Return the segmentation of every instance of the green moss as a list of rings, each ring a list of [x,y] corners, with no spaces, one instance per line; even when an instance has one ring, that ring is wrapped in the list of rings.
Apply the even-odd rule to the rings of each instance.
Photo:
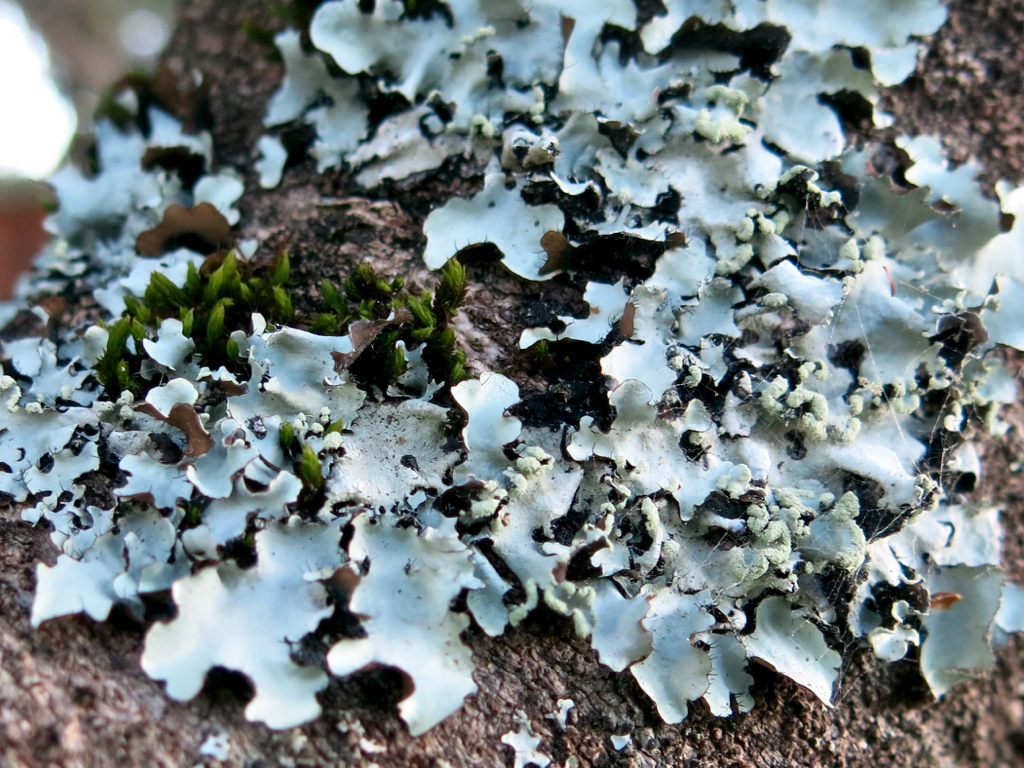
[[[189,529],[197,527],[202,522],[202,518],[205,510],[203,504],[192,502],[185,506],[184,511],[184,518],[180,527],[183,529]]]
[[[451,258],[442,269],[442,279],[435,293],[433,305],[436,314],[452,317],[456,314],[459,307],[465,302],[468,292],[468,283],[465,268],[457,259]]]
[[[303,484],[303,496],[308,498],[316,495],[321,491],[325,483],[323,475],[321,462],[317,454],[309,444],[303,446],[300,456],[295,465],[295,472]]]
[[[125,297],[125,315],[112,326],[104,356],[97,365],[97,377],[109,396],[114,397],[127,390],[138,396],[148,389],[147,382],[139,375],[142,357],[138,352],[142,341],[167,318],[179,318],[182,323],[182,332],[195,343],[196,353],[204,365],[214,369],[223,365],[237,373],[245,373],[237,343],[229,338],[236,329],[249,333],[253,313],[260,313],[272,323],[288,323],[294,320],[291,296],[284,287],[290,276],[290,260],[287,252],[282,252],[269,267],[254,267],[237,261],[234,252],[212,255],[200,270],[189,263],[185,286],[180,288],[160,272],[153,273],[142,300]],[[134,352],[128,346],[128,336],[134,339]]]
[[[133,320],[129,317],[123,317],[108,328],[109,334],[104,354],[96,364],[95,372],[98,379],[105,389],[113,398],[125,390],[134,391],[137,385],[133,378],[133,370],[137,370],[141,359],[139,355],[129,352],[127,345],[128,340],[131,335]]]
[[[406,369],[406,360],[399,341],[409,348],[423,347],[424,358],[434,379],[454,384],[466,378],[465,353],[458,348],[455,335],[449,325],[466,298],[468,289],[465,268],[454,258],[443,269],[437,291],[416,296],[403,294],[403,278],[383,279],[367,264],[360,265],[344,282],[342,291],[325,279],[322,283],[325,311],[310,322],[296,316],[288,286],[291,269],[289,253],[282,251],[271,265],[255,266],[237,260],[234,252],[212,255],[199,270],[190,263],[184,287],[177,286],[163,274],[155,271],[142,299],[126,296],[124,316],[111,326],[106,351],[96,367],[96,376],[111,399],[128,390],[138,397],[160,381],[143,379],[140,374],[144,355],[140,354],[142,340],[153,335],[165,318],[180,318],[183,334],[194,342],[197,359],[212,370],[223,366],[242,377],[248,372],[237,342],[230,337],[236,331],[250,333],[252,315],[259,312],[270,324],[304,326],[314,333],[331,336],[346,333],[352,322],[386,320],[398,309],[408,309],[412,321],[385,328],[362,354],[351,370],[361,384],[387,389]]]
[[[414,317],[414,328],[411,335],[414,341],[422,341],[424,348],[423,356],[434,379],[453,385],[469,377],[465,369],[466,354],[458,348],[454,332],[450,325],[467,296],[468,286],[465,269],[457,259],[451,258],[441,270],[441,281],[432,299],[425,293],[417,300],[410,301],[408,306]]]
[[[451,259],[442,270],[440,283],[432,295],[428,290],[418,296],[403,294],[404,282],[400,277],[389,281],[379,277],[369,265],[361,265],[344,283],[344,295],[329,281],[323,281],[324,300],[330,311],[318,317],[309,328],[317,333],[340,333],[352,322],[358,320],[385,320],[397,309],[407,309],[412,317],[411,322],[389,328],[381,332],[352,368],[353,373],[361,383],[385,388],[396,380],[407,368],[403,350],[395,345],[401,340],[410,349],[423,346],[423,356],[433,379],[453,385],[467,378],[465,353],[458,348],[454,332],[449,326],[469,293],[465,269],[457,259]]]
[[[324,436],[336,432],[341,433],[344,429],[344,422],[340,420],[330,423],[325,429],[323,433]]]
[[[343,282],[344,294],[328,280],[322,280],[323,299],[330,311],[317,317],[311,325],[310,330],[317,333],[339,333],[351,322],[357,320],[379,320],[387,318],[395,306],[404,283],[403,278],[396,278],[389,282],[379,278],[370,265],[364,264],[359,266],[353,274]]]
[[[286,454],[290,455],[294,454],[297,444],[293,426],[290,422],[285,421],[280,428],[279,437],[279,441],[282,448]]]

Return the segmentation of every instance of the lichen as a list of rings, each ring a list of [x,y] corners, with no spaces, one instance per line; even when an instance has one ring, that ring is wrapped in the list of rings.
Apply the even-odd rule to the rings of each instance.
[[[356,264],[341,285],[323,280],[319,312],[295,312],[288,255],[252,262],[253,243],[233,243],[239,175],[213,166],[210,136],[189,134],[157,108],[97,125],[98,172],[90,177],[69,166],[52,179],[61,203],[23,304],[80,280],[105,311],[101,324],[3,343],[0,489],[21,504],[25,521],[51,526],[57,565],[39,565],[33,624],[80,611],[102,621],[116,604],[145,617],[144,594],[169,593],[178,615],[149,627],[142,667],[178,699],[196,695],[212,665],[242,671],[256,687],[246,716],[283,728],[314,718],[329,674],[346,676],[373,662],[396,667],[413,681],[398,710],[415,735],[432,728],[475,692],[472,655],[461,635],[474,626],[494,637],[541,606],[566,617],[612,670],[631,673],[667,722],[679,722],[699,698],[719,717],[752,708],[750,662],[767,664],[829,704],[846,651],[860,646],[891,662],[919,644],[922,673],[936,695],[992,667],[991,634],[1022,629],[1020,589],[1004,579],[998,510],[967,502],[948,481],[951,471],[978,472],[969,441],[1006,430],[998,411],[1017,394],[997,347],[1021,347],[1021,190],[1001,185],[998,205],[979,193],[970,163],[950,170],[931,138],[899,139],[910,163],[899,181],[873,173],[867,152],[848,149],[826,96],[859,94],[878,125],[877,89],[910,73],[920,43],[945,17],[936,0],[854,4],[823,1],[669,3],[640,29],[629,1],[450,2],[443,15],[394,0],[324,2],[305,29],[276,36],[287,76],[267,110],[267,129],[309,123],[318,168],[339,167],[366,187],[432,170],[459,156],[484,177],[472,198],[443,200],[424,221],[424,264],[441,272],[434,293],[408,294],[402,281]],[[644,252],[654,264],[585,285],[586,316],[561,315],[548,327],[514,329],[540,359],[583,347],[599,358],[607,410],[539,426],[510,412],[527,398],[509,373],[468,369],[454,329],[458,308],[474,290],[458,257],[486,243],[517,278],[539,283],[595,267],[603,251]],[[787,28],[791,39],[755,72],[739,56],[745,35],[763,22]],[[271,132],[258,141],[260,186],[275,187],[289,172],[283,141]],[[360,626],[319,656],[292,652],[341,611]],[[143,160],[170,147],[198,157],[204,173],[189,186],[175,171]],[[709,50],[689,33],[692,15],[735,36],[735,50]],[[505,735],[519,762],[548,760],[526,725]],[[115,460],[125,479],[100,501],[85,481]],[[386,93],[392,110],[382,118],[363,97]]]

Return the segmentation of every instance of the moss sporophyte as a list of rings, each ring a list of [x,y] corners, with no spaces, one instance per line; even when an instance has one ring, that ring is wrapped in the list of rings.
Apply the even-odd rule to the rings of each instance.
[[[885,9],[802,0],[706,5],[695,28],[690,4],[666,1],[663,14],[639,18],[633,0],[540,0],[524,3],[329,0],[292,17],[297,27],[274,37],[286,74],[269,103],[253,169],[214,168],[211,136],[185,130],[139,86],[112,95],[117,123],[98,120],[94,173],[67,166],[51,180],[60,202],[25,302],[51,292],[91,290],[105,324],[3,342],[0,489],[22,505],[24,519],[51,527],[57,565],[39,565],[33,623],[83,611],[102,621],[117,604],[145,619],[148,594],[169,593],[178,613],[149,626],[142,666],[178,700],[194,696],[217,665],[248,675],[255,692],[245,715],[283,729],[317,717],[326,682],[378,662],[412,679],[398,712],[416,735],[442,721],[476,690],[466,631],[499,635],[541,605],[568,619],[609,668],[633,675],[666,722],[680,722],[697,699],[720,717],[752,708],[750,663],[768,664],[828,704],[851,647],[894,662],[916,645],[921,672],[935,695],[993,668],[992,635],[1024,629],[1024,591],[1005,578],[998,509],[962,493],[980,467],[975,441],[1010,429],[999,413],[1018,393],[998,347],[1024,348],[1024,191],[1002,184],[998,203],[981,194],[970,163],[951,171],[932,138],[897,138],[898,173],[877,176],[869,151],[849,150],[827,94],[856,92],[880,127],[879,88],[908,76],[921,43],[946,17],[940,0],[899,0]],[[344,278],[299,285],[286,252],[259,263],[258,224],[234,207],[253,175],[265,191],[285,183],[319,195],[312,172],[335,172],[372,200],[458,167],[481,181],[473,194],[448,198],[445,184],[422,222],[423,262],[441,274],[431,294],[357,263]],[[536,293],[515,317],[538,317],[516,330],[524,355],[495,348],[478,311],[455,318],[470,289],[458,255],[484,245],[500,262],[494,312]],[[314,664],[298,663],[292,649],[339,610],[361,626]],[[743,48],[766,25],[787,30],[789,43],[762,50],[756,72]],[[326,584],[341,571],[351,588],[347,606],[331,602]],[[95,495],[95,472],[111,475],[111,495]],[[506,736],[525,761],[527,737]],[[307,237],[296,259],[318,258]],[[729,30],[704,46],[702,29]],[[314,136],[303,158],[294,135]],[[485,369],[509,359],[508,377]]]

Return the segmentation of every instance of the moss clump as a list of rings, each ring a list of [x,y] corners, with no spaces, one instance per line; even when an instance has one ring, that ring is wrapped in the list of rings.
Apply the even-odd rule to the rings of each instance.
[[[295,473],[303,483],[303,496],[314,496],[321,491],[325,483],[321,462],[316,452],[310,445],[306,443],[303,447],[295,466]]]
[[[136,351],[146,335],[146,330],[138,321],[128,317],[123,317],[109,328],[109,333],[104,353],[95,366],[95,375],[112,400],[126,390],[138,395],[142,387],[137,375],[142,358],[138,353],[129,351],[127,344],[129,337],[133,337],[133,346]]]
[[[182,530],[194,528],[201,524],[206,504],[205,500],[200,498],[189,502],[184,508],[184,517],[180,526]]]
[[[453,385],[467,378],[465,353],[458,348],[454,332],[449,325],[468,296],[468,285],[465,269],[459,261],[453,258],[442,269],[440,283],[432,295],[428,290],[417,296],[400,293],[405,282],[400,278],[389,281],[380,278],[369,265],[362,265],[344,282],[344,294],[329,281],[323,280],[324,300],[330,311],[319,316],[309,328],[315,333],[340,333],[357,320],[387,320],[397,309],[409,310],[410,321],[389,327],[380,333],[352,367],[353,374],[362,383],[383,388],[395,381],[406,370],[406,360],[399,341],[408,349],[423,347],[423,357],[433,379]]]
[[[279,442],[297,477],[301,480],[303,487],[299,501],[305,503],[318,500],[326,482],[320,457],[310,444],[301,442],[292,423],[286,421],[282,424],[279,434]],[[340,420],[328,424],[321,434],[325,437],[330,434],[343,431],[344,425]]]
[[[459,350],[450,324],[467,295],[466,272],[454,258],[444,268],[436,291],[414,296],[403,294],[404,279],[382,280],[369,265],[361,265],[344,282],[342,292],[326,279],[322,284],[327,311],[308,323],[297,317],[288,285],[291,267],[288,252],[280,252],[271,265],[255,266],[237,259],[234,252],[212,254],[199,269],[190,263],[184,287],[179,287],[159,271],[153,274],[142,299],[125,296],[126,309],[122,318],[110,326],[106,350],[96,367],[96,376],[111,399],[127,390],[138,397],[160,382],[156,379],[146,380],[140,375],[144,359],[140,345],[166,318],[180,318],[183,334],[194,342],[196,355],[203,365],[213,369],[223,366],[242,376],[248,370],[232,334],[237,331],[249,334],[252,314],[259,313],[274,325],[292,324],[322,335],[346,334],[354,321],[387,321],[399,310],[407,310],[408,322],[396,322],[378,334],[351,368],[359,383],[386,388],[406,370],[406,361],[399,340],[408,348],[423,347],[423,357],[434,380],[455,384],[467,377],[465,352]]]
[[[279,442],[282,448],[287,455],[293,455],[296,449],[297,443],[293,425],[290,422],[286,421],[282,423],[279,434]]]
[[[395,307],[405,282],[400,276],[389,282],[378,277],[372,267],[364,263],[343,283],[343,294],[330,280],[322,279],[323,298],[329,311],[318,316],[309,327],[311,332],[328,335],[343,333],[351,322],[358,320],[385,320]]]
[[[290,277],[290,258],[286,252],[280,252],[270,266],[252,266],[245,262],[239,262],[233,252],[212,254],[199,270],[190,262],[184,287],[179,287],[161,273],[154,272],[142,300],[126,295],[124,316],[111,327],[105,353],[96,368],[97,378],[112,398],[127,390],[138,396],[157,383],[154,379],[150,384],[140,376],[142,340],[166,318],[179,318],[182,324],[182,333],[194,342],[196,353],[203,364],[211,368],[225,366],[237,373],[245,371],[237,344],[230,336],[235,330],[250,332],[252,313],[260,313],[272,323],[290,323],[295,317],[290,293],[284,288]],[[129,335],[133,341],[132,349],[127,344]]]

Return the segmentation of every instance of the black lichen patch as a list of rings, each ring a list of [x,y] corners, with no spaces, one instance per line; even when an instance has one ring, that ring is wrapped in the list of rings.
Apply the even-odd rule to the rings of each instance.
[[[739,32],[724,25],[709,25],[695,15],[683,25],[673,38],[672,44],[666,52],[666,56],[674,51],[699,50],[709,49],[732,53],[739,56],[741,70],[746,70],[759,79],[770,80],[774,77],[771,71],[771,65],[780,59],[790,43],[791,35],[787,28],[765,23],[751,29]]]
[[[421,225],[433,210],[439,206],[439,201],[446,201],[456,198],[471,198],[482,190],[484,169],[471,159],[460,155],[447,158],[436,170],[413,175],[399,182],[387,179],[368,192],[371,199],[386,200],[397,204]]]
[[[819,576],[821,588],[823,593],[836,612],[836,627],[844,638],[849,641],[853,639],[849,629],[849,615],[859,584],[867,578],[867,574],[862,570],[854,573],[833,564],[828,564],[821,572]]]
[[[837,367],[847,369],[852,375],[854,382],[858,379],[861,366],[867,354],[867,347],[861,340],[850,340],[834,345],[829,345],[828,354],[830,362]]]
[[[608,429],[613,421],[613,411],[608,402],[606,379],[601,369],[600,359],[601,355],[600,347],[580,342],[550,342],[548,357],[528,363],[534,372],[544,377],[546,384],[544,391],[523,393],[521,401],[509,409],[509,414],[522,420],[526,427],[549,427],[554,424],[578,424],[582,416],[592,416],[601,428]]]
[[[943,315],[939,321],[938,332],[929,338],[929,342],[942,344],[939,354],[953,370],[959,370],[966,356],[977,346],[988,342],[989,335],[977,313],[973,312],[964,312],[957,315]]]
[[[191,191],[197,181],[205,171],[206,160],[202,155],[196,154],[185,147],[156,147],[148,149],[142,159],[141,164],[142,170],[149,171],[159,168],[176,173],[182,184],[183,189]]]

